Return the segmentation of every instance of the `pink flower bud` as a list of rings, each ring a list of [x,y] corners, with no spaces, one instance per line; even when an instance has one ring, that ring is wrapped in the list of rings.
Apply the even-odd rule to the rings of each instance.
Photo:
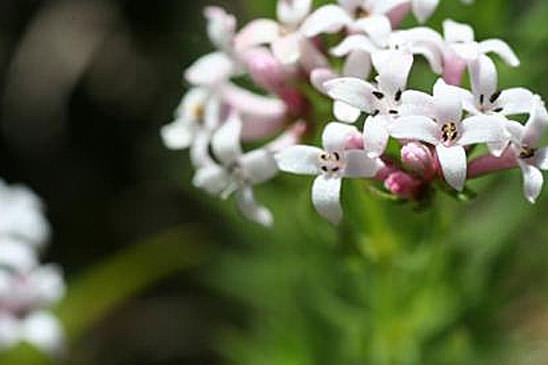
[[[385,188],[395,195],[404,199],[412,200],[417,199],[420,193],[422,185],[422,182],[416,178],[404,172],[399,171],[390,174],[384,182]]]
[[[393,29],[396,29],[406,16],[410,13],[411,9],[411,8],[410,4],[406,3],[403,4],[398,6],[389,12],[388,15],[389,18]]]
[[[444,54],[443,77],[444,81],[449,85],[460,86],[462,82],[462,76],[465,70],[466,66],[466,62],[459,57],[454,51],[449,50]]]
[[[358,150],[364,148],[364,142],[362,133],[358,132],[354,132],[354,133],[349,134],[347,138],[345,147],[347,150],[358,149]]]
[[[401,150],[401,157],[403,165],[410,171],[427,180],[432,179],[436,173],[436,161],[430,149],[422,143],[416,142],[410,142],[403,146]]]

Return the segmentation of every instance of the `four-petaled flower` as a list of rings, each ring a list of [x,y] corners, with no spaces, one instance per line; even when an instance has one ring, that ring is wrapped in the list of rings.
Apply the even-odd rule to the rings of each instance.
[[[434,145],[443,175],[448,184],[459,191],[463,190],[467,174],[467,160],[465,146],[481,143],[499,142],[505,138],[504,125],[504,119],[496,115],[481,115],[469,117],[463,120],[462,96],[455,88],[447,85],[441,79],[435,85],[432,103],[433,107],[432,116],[417,116],[401,117],[398,122],[393,124],[391,130],[391,135],[395,138],[401,139],[418,140]]]
[[[322,135],[323,149],[317,147],[305,145],[298,145],[290,147],[275,156],[280,170],[295,174],[318,175],[313,184],[312,191],[312,201],[315,208],[320,215],[335,224],[340,222],[343,215],[340,203],[340,192],[343,178],[373,178],[385,165],[379,158],[370,158],[364,150],[346,150],[348,139],[357,131],[356,127],[336,122],[331,122],[325,128]]]

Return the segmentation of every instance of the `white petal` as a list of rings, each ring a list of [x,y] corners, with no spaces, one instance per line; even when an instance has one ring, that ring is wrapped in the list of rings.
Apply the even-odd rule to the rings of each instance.
[[[208,100],[211,96],[211,91],[206,87],[193,87],[187,92],[186,92],[177,108],[175,112],[175,119],[182,119],[186,120],[195,121],[199,120],[201,116],[201,112]]]
[[[361,115],[361,111],[358,109],[350,105],[340,101],[335,101],[333,105],[333,111],[336,118],[339,121],[347,123],[355,123]]]
[[[317,212],[323,217],[335,225],[341,222],[343,214],[340,202],[341,179],[337,177],[331,177],[322,175],[317,177],[314,181],[312,189],[312,198],[313,204]]]
[[[36,300],[43,306],[50,306],[58,302],[65,294],[66,290],[63,278],[62,270],[59,266],[52,264],[48,264],[33,270],[29,277],[30,284],[33,288],[34,294],[36,296]]]
[[[213,135],[212,142],[212,148],[215,155],[226,167],[235,161],[241,156],[242,152],[240,143],[240,139],[242,127],[241,119],[237,113],[232,113],[223,126]]]
[[[519,160],[518,161],[522,172],[523,180],[523,193],[526,198],[530,203],[534,204],[541,192],[543,184],[543,176],[540,170],[536,167]]]
[[[358,7],[363,6],[364,2],[363,0],[338,0],[338,3],[350,14],[355,14],[358,8]]]
[[[233,39],[236,28],[236,19],[232,14],[227,14],[223,8],[215,6],[209,6],[204,9],[204,14],[208,21],[207,24],[207,29],[208,37],[217,48],[224,50],[228,49]]]
[[[400,113],[400,116],[426,116],[434,119],[434,101],[432,96],[428,94],[419,91],[413,90],[407,90],[403,92],[401,99],[401,104],[399,109]]]
[[[480,50],[483,54],[492,52],[495,53],[505,61],[509,65],[513,67],[517,67],[520,65],[520,61],[514,52],[507,43],[499,39],[489,39],[479,43]]]
[[[548,125],[548,113],[545,106],[543,101],[537,96],[535,96],[532,103],[533,106],[531,111],[530,116],[525,126],[522,138],[522,143],[530,147],[536,147],[539,142],[542,138],[545,131]]]
[[[278,23],[269,19],[258,19],[251,22],[240,31],[235,38],[235,48],[241,52],[252,47],[265,44],[269,44],[279,38],[280,30]]]
[[[448,19],[443,22],[444,39],[448,42],[460,42],[464,43],[473,42],[475,39],[474,31],[468,24],[458,23],[452,20]]]
[[[440,74],[443,72],[443,58],[441,53],[434,46],[430,45],[410,45],[410,51],[415,55],[419,55],[424,57],[430,66],[433,73]]]
[[[440,144],[436,146],[436,150],[444,178],[448,184],[457,190],[462,191],[466,180],[467,170],[467,162],[466,153],[463,147],[459,146],[446,147]]]
[[[432,144],[437,144],[439,141],[440,130],[438,125],[430,118],[423,116],[410,116],[408,117],[402,117],[396,120],[390,127],[390,135],[395,138],[400,139],[418,140]]]
[[[22,242],[6,237],[5,237],[0,240],[0,267],[8,267],[17,270],[26,272],[35,267],[38,263],[37,254],[33,247]]]
[[[353,20],[345,10],[339,6],[330,4],[331,5],[326,5],[319,8],[306,19],[301,29],[306,37],[312,37],[324,33],[335,33],[339,31],[343,28],[352,24]]]
[[[327,59],[320,50],[316,47],[312,41],[306,38],[299,35],[299,48],[300,64],[304,70],[304,71],[308,73],[317,68],[322,68],[329,67],[329,63]]]
[[[295,174],[316,175],[320,173],[318,165],[320,157],[323,152],[324,151],[316,147],[303,145],[295,145],[297,146],[292,146],[282,151],[275,156],[279,169],[283,171]]]
[[[392,98],[396,92],[404,90],[406,86],[408,77],[413,63],[413,57],[411,53],[400,50],[387,50],[375,52],[372,57],[372,62],[379,74],[378,79],[380,90],[388,94]]]
[[[240,165],[244,171],[246,178],[249,178],[250,183],[255,184],[261,183],[269,180],[276,176],[278,172],[277,164],[276,161],[270,152],[265,149],[258,149],[245,153],[239,160]]]
[[[227,55],[221,52],[215,52],[202,57],[192,64],[185,72],[185,77],[187,81],[194,85],[214,86],[225,81],[234,73],[235,69],[233,62]]]
[[[220,123],[221,115],[221,111],[222,107],[220,99],[217,97],[211,97],[207,102],[205,106],[204,117],[204,128],[209,131],[214,131],[219,127]]]
[[[272,49],[273,53],[278,60],[283,64],[287,65],[292,64],[298,61],[300,57],[300,45],[301,35],[296,32],[287,35],[279,38],[275,40],[272,44]]]
[[[373,158],[369,157],[365,151],[357,150],[350,150],[345,152],[345,157],[346,166],[344,172],[344,177],[353,178],[372,178],[385,166],[383,162],[378,158]]]
[[[495,142],[487,143],[487,147],[488,147],[490,153],[496,157],[501,157],[508,147],[510,141],[507,139],[500,142]]]
[[[548,147],[543,147],[545,148],[538,149],[535,156],[535,160],[534,162],[535,166],[536,166],[542,170],[548,170]]]
[[[312,0],[277,0],[277,18],[284,24],[292,26],[296,26],[300,24],[310,12],[312,4]]]
[[[203,132],[197,134],[192,145],[190,149],[190,156],[192,163],[195,168],[201,167],[207,164],[213,163],[214,161],[210,155],[209,146],[211,138],[211,134],[209,132],[205,132],[201,131]]]
[[[225,169],[218,165],[214,164],[209,164],[198,169],[195,174],[193,180],[193,185],[204,190],[212,195],[219,195],[230,183],[228,174]]]
[[[449,122],[460,123],[462,116],[462,93],[460,93],[456,87],[448,85],[440,78],[436,83],[434,87],[434,101],[437,118],[438,123],[443,124]]]
[[[502,112],[505,115],[510,115],[523,114],[528,113],[531,109],[533,102],[533,98],[534,96],[532,92],[524,88],[513,88],[502,91],[497,101],[497,105],[504,108]]]
[[[17,318],[5,312],[0,312],[0,350],[5,350],[11,348],[17,344],[20,340],[20,336],[21,334],[19,322]]]
[[[357,78],[351,78],[345,77],[328,81],[324,85],[328,95],[332,98],[336,100],[342,101],[363,111],[370,113],[374,110],[376,101],[374,95],[372,94],[375,89],[370,83]]]
[[[317,68],[311,72],[310,79],[311,84],[313,85],[316,90],[320,92],[325,94],[326,92],[324,87],[324,83],[335,78],[339,77],[339,75],[329,68]]]
[[[263,225],[270,228],[273,224],[273,218],[271,212],[266,208],[262,206],[257,203],[254,197],[253,190],[249,187],[244,187],[237,192],[236,197],[236,201],[239,209],[246,218],[250,220]]]
[[[369,117],[364,124],[363,139],[364,137],[364,149],[370,157],[380,157],[386,149],[389,139],[388,124],[389,122],[385,116],[378,116],[374,117]]]
[[[421,23],[424,23],[432,14],[438,5],[439,0],[412,0],[412,9],[413,13]]]
[[[480,45],[476,42],[472,42],[468,43],[455,43],[451,44],[451,48],[455,53],[459,57],[467,62],[472,62],[478,59],[481,54]]]
[[[462,123],[462,134],[458,141],[459,145],[467,145],[481,143],[501,142],[506,138],[504,127],[504,119],[499,116],[493,115],[494,116],[479,115],[466,118]]]
[[[57,354],[63,350],[65,343],[65,338],[63,329],[61,324],[57,317],[50,313],[45,311],[40,311],[31,314],[24,320],[22,330],[22,337],[28,342],[45,352],[52,354]]]
[[[322,134],[322,141],[324,150],[331,152],[339,152],[345,150],[346,145],[350,137],[354,134],[359,133],[356,127],[346,124],[336,122],[332,122],[327,124]]]
[[[472,62],[469,69],[472,88],[473,92],[478,103],[480,103],[480,99],[483,99],[483,103],[488,103],[490,97],[496,93],[498,88],[498,74],[494,62],[488,57],[482,54],[476,61]]]
[[[166,125],[161,128],[161,135],[164,145],[169,149],[176,150],[189,148],[191,144],[195,137],[197,133],[199,128],[197,124],[187,120],[178,120]]]
[[[367,17],[359,19],[354,23],[353,27],[362,31],[366,33],[377,46],[384,47],[388,45],[388,38],[392,30],[391,26],[390,21],[387,16],[379,15],[372,15]]]
[[[359,50],[370,54],[380,49],[374,44],[368,37],[362,34],[355,34],[347,37],[338,45],[330,50],[331,54],[337,57],[342,57],[354,51]]]
[[[371,54],[360,50],[355,50],[348,55],[344,63],[343,70],[343,75],[347,77],[354,77],[364,79],[368,79],[371,72]]]

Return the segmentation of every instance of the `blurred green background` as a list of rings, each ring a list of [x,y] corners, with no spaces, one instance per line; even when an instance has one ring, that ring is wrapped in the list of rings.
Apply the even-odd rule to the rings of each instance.
[[[363,186],[351,182],[344,185],[345,224],[337,230],[316,216],[309,203],[309,178],[282,176],[258,190],[258,197],[273,210],[277,228],[268,231],[243,220],[230,202],[220,202],[191,187],[191,172],[187,152],[170,152],[163,147],[157,130],[169,120],[185,88],[181,72],[194,60],[211,49],[206,36],[201,9],[206,1],[164,0],[154,2],[141,0],[3,0],[0,4],[0,58],[2,93],[0,149],[0,175],[11,182],[25,182],[44,198],[55,235],[44,259],[63,264],[69,283],[69,295],[57,310],[66,325],[71,344],[65,364],[246,364],[250,365],[375,364],[477,364],[540,365],[548,363],[548,199],[545,195],[532,207],[522,198],[520,171],[511,171],[470,183],[480,194],[478,199],[465,204],[438,193],[430,210],[418,211],[414,205],[393,204],[364,193]],[[428,24],[440,31],[441,20],[448,17],[475,25],[478,39],[498,37],[508,40],[523,61],[519,70],[500,65],[500,87],[525,86],[548,98],[548,1],[477,0],[471,7],[454,0],[441,0],[440,8]],[[254,17],[274,15],[275,0],[210,1],[237,14],[241,25]],[[48,361],[24,346],[0,358],[0,364],[42,364]],[[427,91],[435,79],[420,61],[410,84]]]

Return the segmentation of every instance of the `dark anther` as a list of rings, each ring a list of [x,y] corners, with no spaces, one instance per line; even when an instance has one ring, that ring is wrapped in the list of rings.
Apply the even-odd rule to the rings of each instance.
[[[319,157],[323,160],[327,160],[327,155],[325,154],[323,154]]]
[[[378,114],[381,112],[377,109],[373,111],[372,115],[373,117],[378,115]]]
[[[484,94],[481,94],[479,100],[481,105],[482,104],[484,103]]]
[[[395,101],[398,102],[400,101],[402,96],[402,92],[400,88],[395,94]]]
[[[384,98],[384,94],[381,92],[377,91],[373,91],[373,95],[378,99],[380,100]]]
[[[322,166],[321,169],[322,171],[327,172],[328,172],[328,168],[326,166]]]
[[[334,167],[330,170],[333,172],[335,172],[339,171],[340,168],[338,167]]]
[[[525,146],[523,146],[520,148],[520,152],[519,157],[522,159],[527,159],[535,156],[536,152],[536,149]]]
[[[501,91],[499,91],[495,92],[489,99],[491,103],[493,103],[498,99],[501,94]]]
[[[502,107],[498,107],[498,108],[493,109],[493,113],[494,112],[498,113],[503,111],[503,108]]]
[[[333,152],[333,155],[338,162],[340,160],[340,156],[338,152]]]
[[[392,110],[394,109],[388,111],[390,112],[388,113],[393,114],[398,114],[398,111],[396,110]]]

